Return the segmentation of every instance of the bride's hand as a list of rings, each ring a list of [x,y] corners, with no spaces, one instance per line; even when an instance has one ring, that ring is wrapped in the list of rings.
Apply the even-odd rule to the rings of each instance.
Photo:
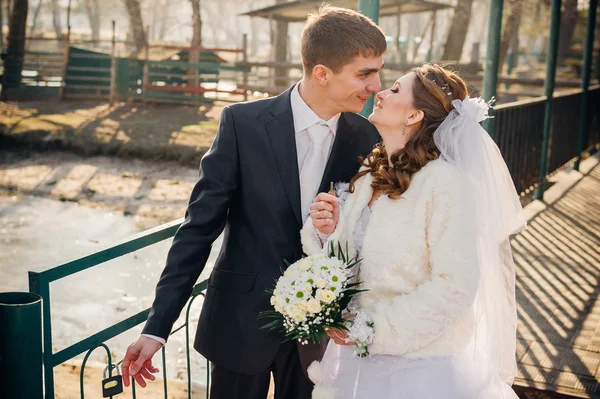
[[[335,230],[339,219],[340,207],[337,198],[333,195],[326,193],[320,193],[318,195],[310,206],[310,213],[314,227],[323,234],[332,234]]]
[[[336,344],[346,346],[350,346],[354,345],[354,342],[350,341],[349,342],[349,337],[348,332],[344,330],[328,328],[326,326],[325,330],[330,339],[332,339]]]

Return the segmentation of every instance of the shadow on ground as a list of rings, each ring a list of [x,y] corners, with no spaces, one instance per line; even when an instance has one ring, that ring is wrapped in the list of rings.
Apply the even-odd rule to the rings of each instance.
[[[37,149],[65,149],[86,155],[115,155],[154,160],[174,160],[186,165],[197,167],[202,156],[210,146],[216,133],[221,107],[211,105],[195,106],[117,103],[113,104],[93,102],[40,102],[0,103],[0,145],[4,148],[15,146],[25,146]]]
[[[517,273],[517,297],[519,318],[518,335],[518,351],[519,366],[517,384],[581,397],[600,398],[600,304],[598,300],[600,292],[600,235],[600,164],[596,166],[583,178],[543,211],[529,221],[528,229],[515,237],[512,242]],[[570,398],[552,392],[547,394],[517,388],[522,398]]]

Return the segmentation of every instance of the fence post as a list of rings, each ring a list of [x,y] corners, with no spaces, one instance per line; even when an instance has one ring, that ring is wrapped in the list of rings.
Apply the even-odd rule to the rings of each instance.
[[[43,398],[42,325],[42,298],[37,294],[22,292],[6,292],[0,294],[0,382],[0,397],[14,399]]]
[[[548,161],[550,149],[550,145],[552,125],[552,117],[553,95],[555,84],[555,80],[561,16],[561,6],[562,0],[552,0],[550,33],[548,41],[548,52],[546,64],[546,76],[544,86],[544,93],[546,101],[543,136],[541,151],[541,157],[540,178],[539,183],[534,192],[534,199],[539,200],[543,199],[543,194],[545,190],[548,167]]]
[[[379,19],[380,5],[380,0],[359,0],[358,11],[360,13],[371,19],[373,22],[377,24]],[[375,96],[371,95],[368,100],[366,104],[364,105],[360,114],[367,117],[372,113],[374,104],[374,97]]]
[[[29,271],[29,291],[43,298],[42,302],[43,348],[43,367],[45,399],[54,399],[54,380],[52,334],[51,318],[49,282],[38,273]]]
[[[579,170],[582,154],[587,145],[586,140],[588,136],[589,123],[588,119],[589,115],[589,93],[588,89],[590,84],[591,72],[591,68],[593,53],[594,32],[596,17],[596,9],[598,4],[598,0],[590,0],[589,4],[587,24],[587,32],[582,69],[582,101],[580,109],[580,120],[577,155],[577,159],[574,165],[574,170]]]
[[[498,79],[500,47],[502,23],[503,4],[503,0],[491,0],[488,19],[488,40],[486,54],[486,60],[484,68],[483,91],[483,97],[487,102],[496,96]],[[493,139],[495,136],[495,118],[490,118],[483,121],[483,127]]]
[[[109,97],[109,101],[111,105],[113,104],[115,99],[116,83],[117,68],[116,61],[115,53],[116,39],[116,24],[115,20],[112,20],[112,38],[111,61],[111,75]]]

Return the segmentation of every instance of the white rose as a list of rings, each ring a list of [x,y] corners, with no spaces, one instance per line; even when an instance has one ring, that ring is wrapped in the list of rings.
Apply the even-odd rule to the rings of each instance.
[[[327,283],[326,282],[323,278],[319,278],[316,283],[316,286],[319,288],[325,288]]]
[[[323,290],[322,299],[323,297],[322,301],[329,304],[329,303],[333,302],[336,298],[335,294],[331,291],[327,290]]]
[[[315,299],[310,299],[307,306],[309,312],[315,314],[319,313],[321,310],[321,306],[319,301]]]
[[[311,261],[310,260],[305,258],[305,259],[302,260],[298,262],[298,269],[303,270],[305,271],[310,269],[311,265]]]
[[[304,291],[308,293],[312,292],[313,287],[312,286],[310,283],[306,283],[304,290]]]

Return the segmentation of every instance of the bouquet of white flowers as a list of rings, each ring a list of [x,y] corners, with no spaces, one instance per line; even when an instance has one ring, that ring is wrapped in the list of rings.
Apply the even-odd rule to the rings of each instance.
[[[321,336],[326,335],[326,328],[334,328],[349,331],[351,339],[356,335],[352,333],[352,321],[343,317],[342,313],[348,306],[353,296],[366,290],[357,289],[361,282],[352,282],[353,277],[351,269],[361,261],[354,258],[350,260],[339,244],[336,252],[334,246],[331,242],[329,248],[329,255],[323,254],[312,255],[304,258],[288,266],[283,275],[277,281],[270,300],[275,310],[263,311],[259,317],[271,320],[262,328],[284,332],[286,341],[294,339],[306,345],[309,340],[314,343],[320,341]],[[365,355],[367,342],[357,343],[358,353]],[[372,322],[369,327],[372,333]]]

